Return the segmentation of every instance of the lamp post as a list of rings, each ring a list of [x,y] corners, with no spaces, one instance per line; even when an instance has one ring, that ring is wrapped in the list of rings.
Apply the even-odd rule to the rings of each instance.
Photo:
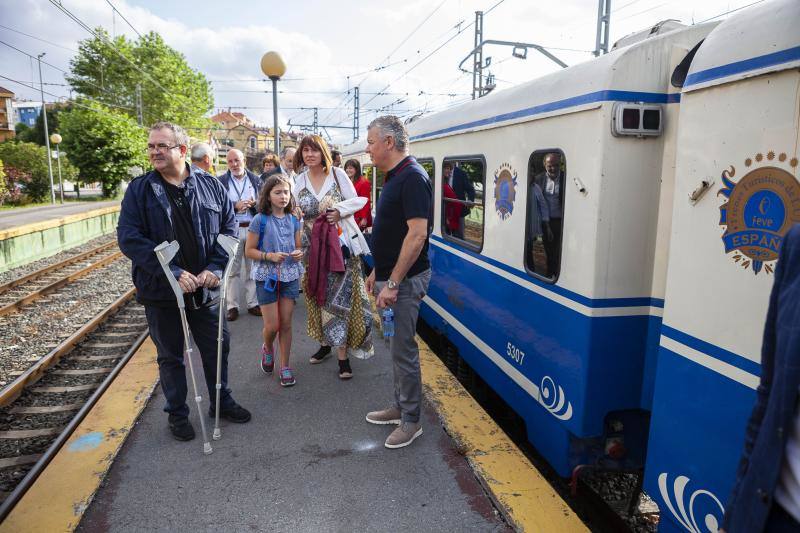
[[[44,99],[43,84],[41,68],[41,58],[46,55],[46,53],[42,53],[37,56],[39,74],[41,98],[42,98],[42,111],[45,134],[46,148],[47,152],[48,172],[50,183],[51,203],[55,205],[55,196],[53,184],[53,176],[52,169],[50,144],[46,111],[46,107]]]
[[[286,73],[286,66],[280,55],[277,52],[271,51],[264,54],[261,59],[261,68],[264,74],[272,81],[274,126],[274,150],[276,154],[280,154],[280,144],[278,126],[277,88],[277,81]]]
[[[63,204],[64,202],[64,196],[62,176],[61,172],[60,163],[60,155],[59,146],[62,141],[62,137],[58,133],[54,133],[50,137],[51,142],[56,145],[56,155],[58,171],[59,186],[60,198],[60,203]]]

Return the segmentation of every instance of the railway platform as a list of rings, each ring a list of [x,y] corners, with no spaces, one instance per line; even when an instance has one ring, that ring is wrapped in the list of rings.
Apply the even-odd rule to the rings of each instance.
[[[119,205],[119,200],[112,200],[108,201],[76,202],[69,202],[64,204],[60,204],[26,208],[12,209],[0,211],[0,231],[6,230],[39,223],[62,219],[62,218],[85,213]]]
[[[240,425],[222,421],[222,439],[212,442],[214,453],[204,456],[198,414],[190,402],[197,439],[180,443],[170,437],[151,344],[147,342],[112,386],[0,528],[19,531],[168,531],[513,531],[586,531],[577,516],[482,411],[423,345],[424,434],[408,447],[393,451],[382,446],[392,427],[371,425],[363,419],[367,411],[388,405],[392,392],[392,370],[387,348],[378,340],[374,358],[353,361],[354,379],[341,382],[333,355],[319,365],[310,365],[307,358],[317,347],[305,334],[305,310],[301,299],[295,313],[292,365],[298,382],[294,387],[282,388],[275,377],[262,374],[259,364],[261,318],[245,314],[230,325],[232,340],[229,373],[234,398],[253,413],[252,422]],[[203,390],[203,415],[208,405],[207,391]],[[214,420],[206,418],[210,433]]]

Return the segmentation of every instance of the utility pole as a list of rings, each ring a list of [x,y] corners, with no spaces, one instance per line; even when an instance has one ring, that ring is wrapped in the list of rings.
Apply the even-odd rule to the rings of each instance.
[[[474,42],[473,67],[473,79],[472,98],[473,100],[482,96],[483,94],[483,48],[480,46],[483,41],[483,11],[476,11]]]
[[[607,54],[609,50],[610,20],[611,10],[611,0],[598,0],[597,32],[596,37],[596,47],[593,53],[596,57],[602,54]]]
[[[355,143],[359,138],[360,121],[359,112],[359,88],[357,85],[354,89],[354,111],[353,134],[353,142]]]
[[[137,117],[139,126],[143,126],[143,109],[141,88],[141,84],[136,84],[136,99]]]
[[[40,90],[42,101],[42,111],[47,154],[48,172],[50,183],[51,203],[55,205],[55,199],[52,164],[52,158],[50,146],[49,132],[47,119],[46,108],[43,89],[43,84],[41,66],[41,58],[47,54],[42,53],[37,56],[40,82]]]
[[[318,108],[316,107],[314,108],[313,109],[313,115],[312,130],[313,134],[317,135],[319,134],[318,125]]]

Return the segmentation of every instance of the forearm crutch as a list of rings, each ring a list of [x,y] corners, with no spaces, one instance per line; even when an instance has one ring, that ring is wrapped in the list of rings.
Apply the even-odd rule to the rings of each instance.
[[[213,450],[208,438],[205,422],[201,407],[202,398],[198,389],[191,355],[192,351],[187,318],[185,310],[184,293],[174,275],[170,269],[169,264],[179,250],[179,245],[177,241],[167,242],[165,241],[156,247],[154,250],[169,283],[176,297],[181,319],[182,326],[185,344],[185,355],[189,365],[189,373],[190,373],[202,431],[204,443],[204,454],[211,454]]]
[[[223,320],[226,309],[227,287],[227,282],[234,265],[235,259],[240,243],[239,239],[228,235],[218,234],[217,241],[228,254],[228,261],[224,270],[220,285],[217,349],[216,386],[215,413],[215,424],[212,438],[218,441],[221,437],[221,431],[219,426],[220,412],[221,380],[221,370],[223,342]]]

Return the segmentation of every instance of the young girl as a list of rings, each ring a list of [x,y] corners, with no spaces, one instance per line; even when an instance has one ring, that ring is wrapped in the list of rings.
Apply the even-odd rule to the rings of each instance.
[[[301,223],[292,213],[294,205],[289,182],[283,175],[272,175],[264,182],[259,198],[258,213],[249,225],[245,251],[246,257],[254,260],[251,275],[256,282],[257,297],[264,323],[263,334],[264,341],[261,352],[261,367],[266,374],[274,370],[274,352],[273,345],[275,338],[279,332],[280,358],[280,384],[285,387],[296,383],[289,361],[292,336],[292,315],[296,300],[299,296],[299,281],[303,273],[301,242]]]

